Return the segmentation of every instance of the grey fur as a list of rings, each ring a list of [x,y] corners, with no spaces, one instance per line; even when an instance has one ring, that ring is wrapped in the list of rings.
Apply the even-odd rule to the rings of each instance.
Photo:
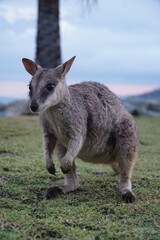
[[[99,83],[93,82],[85,82],[78,84],[67,86],[65,79],[65,75],[69,70],[74,60],[74,58],[54,69],[42,69],[34,64],[31,60],[23,59],[24,65],[27,71],[33,75],[31,82],[31,105],[36,102],[39,111],[41,126],[43,131],[44,151],[44,156],[47,168],[50,173],[54,173],[55,169],[51,157],[54,150],[60,161],[62,171],[65,175],[65,183],[58,188],[64,193],[76,190],[80,184],[76,173],[75,160],[77,157],[86,162],[110,164],[115,171],[120,174],[120,184],[119,188],[123,198],[127,202],[135,202],[135,197],[131,190],[131,180],[132,171],[137,159],[138,145],[136,125],[133,118],[125,109],[119,98],[105,86]],[[46,83],[53,83],[55,87],[53,91],[46,91]]]

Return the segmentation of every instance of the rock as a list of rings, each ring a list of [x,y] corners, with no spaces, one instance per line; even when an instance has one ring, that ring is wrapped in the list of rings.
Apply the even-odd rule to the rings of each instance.
[[[0,104],[0,112],[3,112],[5,109],[5,104],[1,103]]]
[[[15,101],[7,105],[7,110],[13,114],[16,115],[20,115],[31,114],[29,107],[29,102],[25,100],[18,100],[16,101]]]
[[[142,115],[154,117],[160,117],[160,89],[149,93],[137,96],[135,96],[127,97],[127,98],[123,100],[124,104],[124,105],[129,112],[135,116],[138,116]]]
[[[119,219],[127,219],[129,217],[126,215],[121,215],[120,214]]]
[[[131,114],[136,117],[140,116],[141,115],[138,109],[133,109],[135,110],[131,111]]]
[[[0,116],[8,116],[25,115],[30,115],[31,113],[30,109],[29,108],[29,101],[25,100],[16,100],[18,101],[14,101],[8,104],[0,104]]]

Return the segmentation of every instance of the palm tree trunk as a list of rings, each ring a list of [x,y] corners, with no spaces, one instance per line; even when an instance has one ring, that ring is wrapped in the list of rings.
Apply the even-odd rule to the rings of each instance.
[[[59,19],[59,0],[38,0],[38,22],[37,39],[36,59],[36,63],[42,66],[43,67],[49,68],[53,68],[57,66],[61,63],[61,57],[60,40]]]

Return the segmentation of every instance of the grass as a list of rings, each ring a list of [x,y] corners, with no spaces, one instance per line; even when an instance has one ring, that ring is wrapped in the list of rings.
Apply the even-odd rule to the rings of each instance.
[[[160,239],[160,214],[159,197],[160,147],[160,119],[150,118],[138,118],[137,123],[139,127],[139,135],[142,142],[140,149],[139,160],[135,168],[133,176],[133,189],[138,198],[137,202],[133,204],[126,204],[122,201],[118,190],[117,177],[110,168],[106,166],[87,164],[77,160],[78,171],[80,171],[81,187],[75,192],[59,196],[51,200],[45,200],[44,198],[47,187],[56,186],[63,182],[63,176],[56,160],[57,175],[53,176],[48,173],[44,166],[42,155],[41,131],[39,125],[37,117],[22,117],[0,118],[0,198],[0,240],[54,239],[77,240],[137,240],[143,239],[148,240]]]

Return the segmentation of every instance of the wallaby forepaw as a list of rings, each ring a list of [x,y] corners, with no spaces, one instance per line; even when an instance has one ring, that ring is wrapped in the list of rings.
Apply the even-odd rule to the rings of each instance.
[[[57,196],[60,194],[62,194],[62,189],[59,187],[52,187],[48,188],[45,196],[47,200],[48,200]]]
[[[49,167],[47,167],[48,172],[51,174],[55,175],[56,174],[56,170],[54,164]]]
[[[126,193],[122,194],[122,199],[127,203],[132,203],[136,201],[136,197],[135,196],[131,191],[127,191]]]

